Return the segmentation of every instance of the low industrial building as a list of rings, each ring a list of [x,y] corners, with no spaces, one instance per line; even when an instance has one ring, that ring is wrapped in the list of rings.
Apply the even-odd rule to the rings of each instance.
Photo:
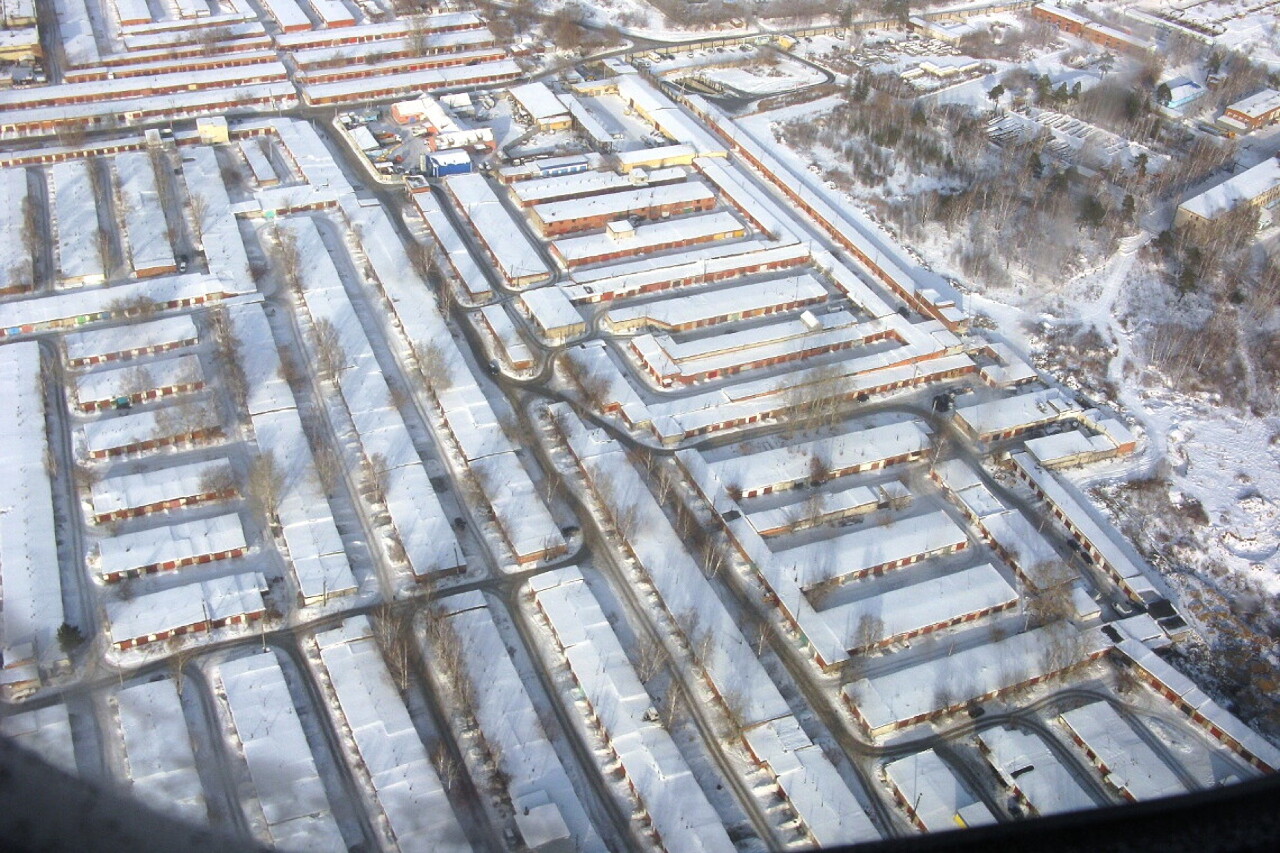
[[[1096,22],[1069,9],[1042,3],[1035,6],[1032,11],[1033,16],[1053,24],[1063,31],[1078,36],[1107,49],[1136,56],[1143,56],[1151,50],[1151,45],[1143,40],[1116,28]]]
[[[1261,163],[1183,202],[1178,208],[1175,215],[1175,226],[1194,229],[1208,225],[1242,205],[1248,205],[1258,210],[1262,219],[1270,218],[1269,210],[1280,197],[1280,160],[1269,158]]]
[[[1218,119],[1218,123],[1230,132],[1248,132],[1275,122],[1280,116],[1280,91],[1267,88],[1232,104],[1225,109],[1223,115]]]
[[[572,117],[568,109],[558,96],[542,82],[532,82],[508,89],[508,95],[518,116],[535,129],[541,131],[551,131],[566,130],[572,126]]]

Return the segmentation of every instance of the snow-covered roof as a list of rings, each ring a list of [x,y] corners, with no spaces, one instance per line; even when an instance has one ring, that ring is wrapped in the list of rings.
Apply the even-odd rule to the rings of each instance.
[[[788,716],[748,730],[744,735],[752,751],[776,778],[780,788],[818,846],[824,847],[880,840],[880,836],[861,805],[819,747],[810,740],[794,717]]]
[[[521,367],[532,363],[534,356],[528,345],[517,329],[506,308],[500,304],[492,304],[483,307],[473,316],[481,320],[491,333],[505,361],[516,367]]]
[[[229,89],[240,83],[250,84],[263,81],[287,81],[287,69],[277,60],[222,68],[188,68],[181,72],[119,77],[63,83],[57,89],[58,106],[50,107],[33,106],[47,101],[51,95],[41,87],[21,87],[0,91],[0,110],[6,115],[31,109],[36,110],[84,106],[115,110],[132,100],[161,100],[167,103],[171,95],[182,95],[179,79],[190,86],[191,92],[223,89],[217,96],[226,98]],[[0,122],[8,123],[7,119],[0,117]]]
[[[1056,387],[997,398],[968,400],[958,403],[955,408],[955,417],[975,436],[984,440],[1007,431],[1027,429],[1033,426],[1052,422],[1079,412],[1081,407]]]
[[[861,679],[845,686],[844,692],[873,733],[942,710],[941,702],[946,701],[950,708],[986,694],[1021,684],[1037,676],[1046,675],[1080,662],[1086,657],[1109,647],[1111,643],[1098,632],[1086,631],[1076,635],[1058,633],[1075,631],[1066,622],[957,650],[945,656],[927,660],[883,674]]]
[[[636,174],[625,175],[614,172],[584,171],[576,173],[516,181],[510,185],[509,189],[514,198],[525,206],[579,196],[587,196],[635,187],[640,180]],[[644,183],[650,186],[684,181],[688,174],[688,170],[680,166],[672,166],[644,173]]]
[[[555,252],[570,265],[590,262],[616,253],[627,254],[638,254],[710,239],[741,237],[747,229],[731,214],[723,210],[674,220],[652,222],[636,226],[632,235],[622,239],[616,238],[605,232],[559,239],[552,243]]]
[[[300,594],[304,601],[352,592],[357,586],[323,488],[315,472],[313,458],[296,409],[288,408],[252,415],[252,424],[260,452],[272,456],[281,475],[281,484],[276,509]]]
[[[306,14],[295,0],[262,0],[264,7],[270,16],[286,31],[293,29],[310,29],[312,25]]]
[[[246,289],[253,285],[248,259],[222,178],[220,166],[212,147],[200,145],[184,152],[182,168],[187,185],[194,195],[201,199],[203,206],[201,241],[211,274],[229,287],[233,282]]]
[[[1003,342],[992,342],[987,348],[999,362],[995,365],[984,365],[980,370],[980,374],[985,381],[998,387],[1015,385],[1037,378],[1038,374],[1034,367],[1030,364],[1010,346]]]
[[[824,314],[771,319],[768,323],[693,339],[681,339],[666,333],[640,335],[632,339],[630,346],[650,371],[661,378],[680,377],[686,382],[762,365],[770,365],[828,351],[864,346],[874,350],[893,346],[878,340],[886,330],[882,322],[857,323],[853,313],[839,310]]]
[[[629,328],[642,325],[664,330],[700,327],[752,315],[772,313],[783,306],[795,304],[807,304],[825,301],[828,295],[821,283],[809,272],[798,275],[750,283],[716,290],[677,296],[642,304],[611,309],[606,316],[607,322],[614,327]]]
[[[545,227],[551,227],[561,222],[599,216],[623,217],[634,211],[641,211],[653,207],[686,203],[714,202],[715,196],[707,186],[700,182],[686,182],[649,186],[594,195],[588,197],[538,204],[533,209]]]
[[[1115,444],[1108,436],[1100,434],[1091,435],[1082,430],[1077,429],[1027,440],[1025,446],[1044,466],[1051,467],[1069,463],[1084,455],[1109,452],[1115,450]]]
[[[564,548],[565,542],[560,530],[523,467],[515,452],[496,454],[475,460],[471,464],[486,499],[492,508],[503,537],[518,559],[523,560],[547,550],[554,551]]]
[[[0,170],[0,233],[20,235],[29,192],[27,169],[7,167]],[[19,278],[26,279],[32,267],[32,259],[21,240],[12,239],[6,241],[0,251],[0,289],[19,286]],[[31,282],[25,279],[20,285],[29,286]]]
[[[344,78],[326,83],[303,83],[302,87],[305,97],[312,102],[361,100],[371,94],[389,92],[407,93],[427,89],[437,89],[468,85],[481,81],[489,83],[517,78],[525,73],[514,60],[503,59],[471,65],[466,64],[434,67],[396,73]]]
[[[31,751],[53,766],[73,775],[78,773],[69,715],[65,704],[55,703],[42,708],[21,712],[0,717],[0,733],[13,742]]]
[[[106,606],[112,641],[118,643],[154,635],[179,628],[261,612],[265,607],[262,594],[267,588],[266,580],[260,572],[246,572],[173,587],[123,600],[109,601]]]
[[[105,478],[93,484],[90,492],[94,515],[109,515],[119,511],[150,506],[201,494],[208,490],[208,484],[215,479],[222,479],[234,485],[229,460],[215,459],[171,467],[137,472]]]
[[[772,239],[789,243],[795,239],[792,227],[795,218],[743,174],[738,163],[719,158],[701,157],[694,161],[694,166],[722,192],[729,202]]]
[[[1187,788],[1152,748],[1108,702],[1099,701],[1060,714],[1061,719],[1073,733],[1091,749],[1108,768],[1107,781],[1118,790],[1126,791],[1137,801],[1160,798],[1188,792]]]
[[[672,161],[689,161],[699,153],[690,145],[681,143],[650,148],[642,148],[629,151],[619,152],[615,155],[620,169],[626,173],[640,167]]]
[[[489,282],[484,272],[453,225],[451,220],[442,209],[433,192],[412,193],[412,199],[422,216],[457,279],[473,299],[478,300],[488,297],[491,293]]]
[[[1094,548],[1113,571],[1120,576],[1131,590],[1143,598],[1153,597],[1157,594],[1140,560],[1130,556],[1127,550],[1115,541],[1108,526],[1096,519],[1093,513],[1069,487],[1040,465],[1030,453],[1017,452],[1010,455],[1017,473],[1041,492],[1069,521],[1079,538]]]
[[[140,272],[159,269],[170,270],[175,268],[174,253],[169,241],[167,225],[158,190],[151,157],[146,152],[122,152],[115,157],[115,164],[121,183],[120,191],[123,204],[130,259],[134,270]]]
[[[538,331],[544,335],[567,332],[571,333],[584,325],[584,318],[559,286],[551,286],[528,291],[521,294],[519,300]]]
[[[203,383],[205,378],[199,359],[195,354],[183,354],[176,357],[91,372],[78,376],[75,386],[76,398],[82,406],[111,401],[119,397],[128,397],[168,388]]]
[[[878,595],[849,602],[821,611],[822,615],[843,638],[848,649],[876,644],[937,625],[948,624],[970,614],[1014,604],[1019,595],[992,564],[984,563],[979,565],[887,591]],[[863,631],[863,621],[877,629],[869,633]]]
[[[0,650],[6,668],[49,655],[63,657],[54,636],[63,619],[62,586],[56,543],[50,474],[44,462],[48,444],[41,378],[41,357],[38,343],[31,341],[0,346],[0,397],[7,402],[0,410],[0,462],[7,475],[6,497],[0,500],[0,588],[3,592],[3,607],[0,611]]]
[[[238,361],[245,375],[247,409],[251,416],[286,408],[292,408],[295,403],[292,391],[282,375],[281,364],[275,341],[262,302],[229,306],[228,310],[232,331],[236,339],[236,349]]]
[[[1270,113],[1280,109],[1280,91],[1267,88],[1240,100],[1228,106],[1227,110],[1239,113],[1255,120],[1260,119]]]
[[[320,18],[323,27],[342,27],[354,24],[355,19],[346,5],[338,0],[307,0],[308,4]]]
[[[763,535],[787,531],[792,528],[811,525],[823,519],[870,511],[879,505],[883,496],[881,489],[864,486],[854,486],[835,492],[813,492],[801,502],[764,510],[748,513],[747,517],[753,527]],[[897,494],[910,497],[898,482],[889,484],[898,487]]]
[[[262,123],[274,131],[284,154],[302,174],[307,183],[316,190],[327,190],[340,194],[353,192],[342,168],[335,160],[331,151],[312,124],[306,121],[275,118]]]
[[[481,598],[479,607],[460,610],[449,617],[463,645],[465,664],[476,693],[475,712],[485,738],[499,744],[502,764],[510,780],[508,789],[517,815],[523,814],[524,806],[530,806],[530,812],[551,807],[556,814],[520,827],[526,843],[533,850],[537,840],[549,841],[570,826],[580,850],[590,850],[598,838],[541,723],[520,675],[508,654],[506,644],[484,602]]]
[[[596,115],[577,98],[567,94],[560,97],[572,117],[577,124],[597,146],[612,146],[614,142],[613,136]]]
[[[210,518],[198,519],[160,527],[141,530],[104,539],[100,543],[99,573],[105,576],[177,561],[194,560],[199,557],[245,548],[247,543],[238,514],[231,513]]]
[[[901,455],[916,453],[929,448],[931,430],[923,421],[913,420],[870,427],[833,436],[780,447],[748,455],[731,457],[710,465],[722,482],[737,485],[746,495],[768,489],[781,490],[811,479],[813,457],[819,458],[832,473],[867,467]]]
[[[1280,750],[1228,711],[1217,704],[1188,678],[1138,640],[1125,638],[1115,645],[1118,650],[1176,694],[1182,702],[1197,712],[1204,721],[1202,725],[1215,728],[1234,741],[1243,749],[1274,771],[1280,767]]]
[[[990,539],[1006,556],[1033,588],[1044,589],[1059,586],[1078,577],[1078,571],[1063,560],[1042,533],[1044,520],[1033,521],[1016,509],[1010,509],[982,518],[979,523]]]
[[[544,83],[536,81],[509,88],[508,93],[515,102],[538,123],[564,118],[568,118],[568,110],[563,102]]]
[[[632,785],[643,802],[658,834],[672,850],[733,852],[734,848],[721,820],[690,771],[677,745],[662,726],[644,719],[653,700],[635,674],[610,623],[576,566],[540,576],[535,591],[535,599],[547,618],[580,687]]]
[[[427,155],[429,160],[439,166],[460,165],[471,165],[471,156],[469,152],[464,149],[454,148],[455,149],[440,150],[431,152]]]
[[[42,296],[5,303],[6,316],[4,322],[10,328],[28,325],[39,328],[74,320],[83,323],[108,318],[116,307],[139,301],[160,305],[171,302],[188,301],[204,301],[253,289],[253,280],[247,277],[230,284],[208,275],[191,273],[183,275],[158,277],[101,287],[82,288],[55,292]]]
[[[995,823],[996,819],[978,797],[967,788],[945,762],[932,750],[926,750],[886,764],[885,771],[891,783],[901,794],[921,823],[931,832]]]
[[[1031,732],[1005,726],[983,730],[977,734],[979,745],[988,761],[1006,785],[1016,785],[1037,814],[1045,815],[1095,808],[1096,804],[1080,785],[1072,769],[1063,764],[1042,738]]]
[[[70,333],[62,338],[68,360],[74,362],[105,358],[134,350],[144,350],[198,340],[198,332],[190,315],[183,314],[144,322],[132,322],[117,326]]]
[[[115,695],[132,793],[150,806],[196,824],[204,824],[209,818],[181,701],[171,680],[143,682],[120,690]]]
[[[219,664],[216,671],[225,692],[226,700],[273,844],[279,848],[345,852],[346,845],[330,810],[324,789],[282,669],[274,652],[260,652]]]
[[[277,184],[279,180],[276,172],[262,146],[263,137],[241,139],[238,146],[253,174],[255,182],[261,186],[269,186]],[[364,130],[367,134],[367,129],[362,125],[356,131]]]
[[[1180,208],[1202,219],[1214,219],[1229,212],[1242,203],[1247,203],[1280,187],[1280,159],[1270,158],[1183,202]]]
[[[292,83],[285,79],[283,65],[274,62],[253,66],[237,66],[224,73],[227,81],[245,80],[257,67],[269,75],[280,74],[280,79],[258,83],[243,82],[234,88],[230,85],[207,87],[192,83],[193,88],[166,92],[161,95],[145,93],[109,100],[93,100],[85,102],[70,102],[47,106],[14,105],[7,107],[0,106],[0,127],[12,128],[18,131],[79,119],[91,121],[113,120],[122,125],[161,115],[185,116],[213,111],[265,109],[270,104],[272,108],[285,108],[296,104],[297,93]],[[85,84],[65,83],[58,87],[63,90]],[[182,75],[205,75],[209,72],[193,71]]]
[[[552,273],[535,247],[519,228],[482,174],[470,173],[447,176],[444,180],[445,185],[473,226],[507,281],[515,282],[546,277]]]
[[[605,298],[620,299],[639,294],[642,290],[673,282],[699,281],[710,278],[721,279],[734,274],[744,274],[768,267],[786,267],[798,265],[810,257],[808,247],[797,243],[780,246],[755,239],[726,244],[718,241],[693,247],[681,252],[640,258],[593,269],[578,269],[572,272],[572,283],[564,287],[572,302],[599,301]]]
[[[363,23],[353,27],[346,27],[338,29],[276,34],[274,38],[281,49],[294,50],[311,45],[324,45],[347,41],[363,44],[408,35],[412,27],[420,28],[424,33],[431,34],[450,29],[479,29],[483,22],[473,11],[458,11],[416,17],[414,23],[405,18],[376,22]]]
[[[339,628],[317,633],[315,639],[346,723],[350,730],[356,751],[367,768],[379,803],[400,848],[407,851],[466,844],[465,836],[455,816],[439,778],[380,653],[367,617],[360,616],[344,621]]]
[[[212,413],[202,412],[209,415],[208,420],[190,424],[173,423],[166,426],[157,419],[157,410],[149,409],[89,422],[82,427],[87,449],[92,452],[111,452],[153,440],[172,438],[189,430],[207,428],[216,424]]]
[[[71,160],[53,164],[48,168],[54,191],[54,217],[57,235],[57,261],[61,278],[71,283],[103,281],[105,274],[97,237],[99,229],[94,187],[90,175],[88,162],[83,160]]]
[[[765,569],[767,575],[785,571],[795,577],[800,587],[806,588],[825,581],[846,576],[857,576],[875,568],[924,557],[964,546],[968,541],[965,533],[944,510],[940,509],[906,519],[896,520],[890,525],[853,530],[834,538],[810,543],[776,553],[770,566]]]

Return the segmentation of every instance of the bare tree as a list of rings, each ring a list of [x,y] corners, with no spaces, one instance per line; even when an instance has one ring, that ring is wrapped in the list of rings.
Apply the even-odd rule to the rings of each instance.
[[[729,738],[741,738],[750,721],[750,706],[747,694],[740,689],[728,689],[721,696],[726,711],[726,715],[729,725]]]
[[[210,316],[217,344],[217,350],[215,356],[223,383],[239,410],[248,411],[248,380],[241,360],[246,356],[244,344],[236,335],[225,308],[220,306],[211,312]]]
[[[249,467],[246,497],[256,510],[274,524],[285,485],[285,473],[277,462],[273,452],[269,450],[255,456]]]
[[[714,635],[703,625],[701,612],[694,607],[690,607],[677,614],[675,618],[677,625],[681,630],[695,660],[701,665],[705,666],[714,647]]]
[[[195,646],[180,647],[168,658],[169,667],[177,692],[182,693],[186,667],[195,659],[200,649]]]
[[[374,631],[374,636],[394,682],[402,692],[409,688],[411,677],[410,650],[413,640],[412,619],[407,611],[397,612],[391,603],[385,602],[375,607],[371,614],[371,620]]]
[[[406,21],[408,31],[405,40],[405,48],[412,56],[420,56],[425,54],[430,46],[429,31],[427,23],[421,15],[414,15]]]
[[[89,491],[102,479],[102,474],[99,469],[83,461],[77,461],[72,470],[72,476],[77,486],[84,491]]]
[[[714,534],[706,536],[702,541],[699,550],[704,570],[708,577],[715,578],[731,562],[731,552],[723,538]]]
[[[1040,627],[1060,622],[1070,617],[1074,611],[1071,594],[1071,586],[1067,583],[1060,583],[1056,585],[1030,591],[1023,599],[1024,617],[1024,627]]]
[[[462,775],[462,768],[459,761],[454,757],[442,740],[437,745],[433,753],[434,762],[442,785],[446,790],[451,791],[455,788]]]
[[[114,267],[113,258],[112,242],[110,235],[106,229],[99,226],[96,232],[96,245],[100,263],[106,276],[110,277]]]
[[[28,258],[36,256],[39,252],[43,244],[41,233],[41,215],[34,198],[30,196],[25,196],[22,203],[22,216],[21,239]]]
[[[436,341],[419,341],[414,347],[419,372],[429,387],[437,394],[448,391],[452,384],[452,360],[448,349]]]
[[[376,504],[386,504],[388,465],[386,457],[380,453],[375,453],[364,460],[362,479],[362,491],[370,502]]]
[[[189,197],[189,204],[191,212],[191,225],[194,239],[197,244],[203,245],[205,219],[208,212],[208,203],[205,197],[198,192],[192,191]]]
[[[278,267],[280,274],[288,286],[295,290],[300,290],[302,285],[302,261],[297,245],[296,235],[290,230],[275,225],[271,230],[273,241],[272,256]]]
[[[646,635],[640,637],[637,645],[636,662],[636,671],[641,681],[646,683],[652,679],[667,666],[669,659],[665,647],[659,642]]]
[[[868,612],[864,612],[860,617],[854,632],[855,649],[865,651],[879,643],[884,636],[885,627],[883,619],[879,615]]]
[[[315,449],[313,454],[316,472],[326,493],[331,496],[338,490],[342,477],[342,469],[336,454],[326,444]]]
[[[684,694],[676,684],[672,684],[666,693],[663,701],[659,703],[657,709],[660,722],[669,731],[674,731],[688,715],[688,709]]]
[[[236,480],[229,466],[223,465],[216,465],[206,469],[201,475],[199,489],[201,494],[209,494],[229,497],[236,493]]]
[[[338,372],[346,365],[346,356],[337,327],[327,318],[322,317],[316,320],[313,326],[312,341],[315,352],[317,365],[321,378],[336,381]]]

